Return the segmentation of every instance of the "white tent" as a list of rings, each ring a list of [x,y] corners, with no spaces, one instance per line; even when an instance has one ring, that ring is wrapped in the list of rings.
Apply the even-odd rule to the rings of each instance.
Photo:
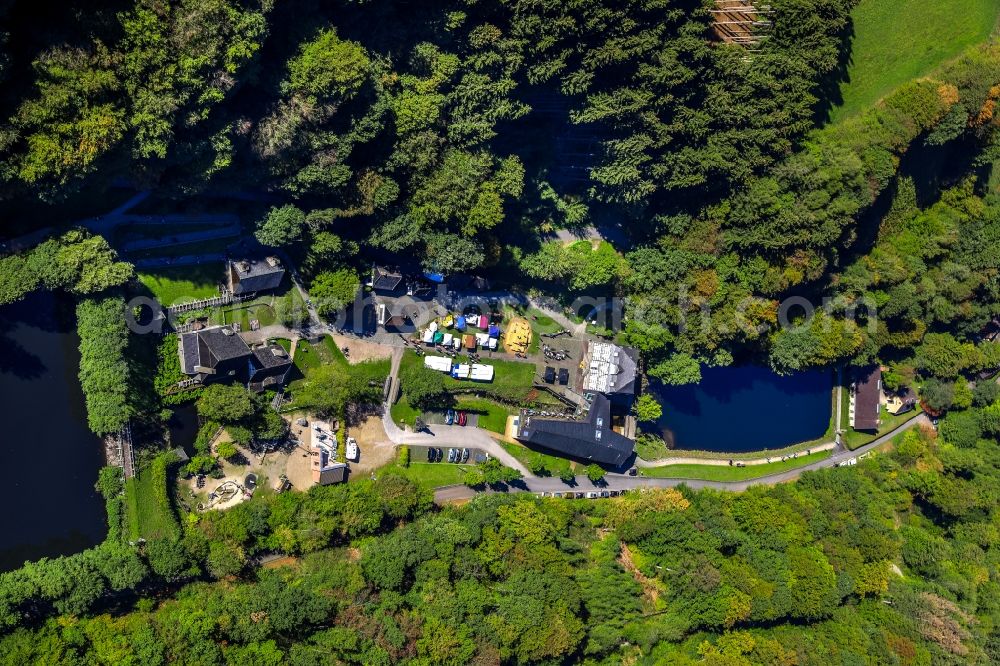
[[[425,367],[442,372],[450,372],[452,363],[450,358],[439,356],[425,356],[424,361]]]
[[[461,379],[465,379],[469,378],[471,369],[469,364],[460,364],[452,369],[452,373],[453,377]]]
[[[453,338],[453,334],[449,333],[445,333],[441,344],[445,346],[452,345]]]
[[[487,346],[490,339],[488,333],[477,333],[475,335],[478,346]]]
[[[433,342],[434,331],[429,328],[423,332],[422,341],[427,344],[432,344]]]
[[[494,376],[494,367],[490,365],[474,364],[471,366],[470,379],[477,381],[492,381]]]
[[[496,350],[498,345],[498,339],[496,338],[489,338],[488,342],[486,346],[490,349],[492,350]]]

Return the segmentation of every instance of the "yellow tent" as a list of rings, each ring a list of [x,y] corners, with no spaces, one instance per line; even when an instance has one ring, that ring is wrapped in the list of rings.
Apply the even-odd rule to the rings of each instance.
[[[514,318],[508,325],[504,338],[504,343],[507,350],[514,353],[527,353],[531,341],[532,335],[531,327],[528,321],[522,318]]]

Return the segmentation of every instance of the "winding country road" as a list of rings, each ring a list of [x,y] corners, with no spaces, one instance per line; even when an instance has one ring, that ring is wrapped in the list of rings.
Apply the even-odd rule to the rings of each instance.
[[[694,489],[710,488],[724,491],[741,492],[754,485],[771,485],[796,480],[803,472],[829,468],[870,452],[885,444],[898,434],[918,425],[930,425],[930,418],[922,414],[892,431],[853,451],[841,450],[825,459],[793,469],[744,481],[712,481],[696,479],[637,477],[618,474],[607,474],[602,485],[596,486],[585,476],[577,476],[574,485],[569,485],[554,477],[534,477],[526,475],[522,482],[500,489],[486,489],[478,492],[492,493],[497,492],[560,492],[570,490],[580,492],[595,490],[627,490],[644,487],[673,487],[684,485]],[[448,486],[435,490],[435,501],[440,502],[470,499],[476,495],[477,491],[464,486]]]

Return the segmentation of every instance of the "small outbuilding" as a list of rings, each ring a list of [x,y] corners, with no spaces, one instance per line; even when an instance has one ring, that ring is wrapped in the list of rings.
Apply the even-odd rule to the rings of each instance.
[[[547,366],[544,371],[544,381],[549,384],[553,384],[555,382],[556,374],[555,370],[552,366]]]
[[[285,271],[277,257],[269,256],[263,258],[247,258],[231,261],[229,265],[229,283],[230,291],[237,296],[254,294],[260,292],[273,290],[279,287],[283,279]]]

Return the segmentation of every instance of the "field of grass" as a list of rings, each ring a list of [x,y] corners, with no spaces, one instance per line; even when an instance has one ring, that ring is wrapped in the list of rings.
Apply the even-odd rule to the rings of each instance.
[[[395,463],[381,469],[377,474],[391,473],[403,476],[411,480],[420,487],[426,489],[432,489],[436,487],[463,483],[466,471],[475,465],[468,465],[452,464],[444,462],[439,463],[411,462],[409,467],[404,468]]]
[[[243,305],[225,310],[221,314],[221,320],[219,323],[227,324],[240,323],[242,331],[251,331],[250,319],[258,319],[260,326],[268,326],[275,323],[276,319],[274,310],[270,305],[262,303],[243,306]]]
[[[506,427],[507,416],[515,412],[515,410],[489,400],[465,395],[456,396],[454,408],[478,415],[478,426],[495,433],[503,434]],[[421,410],[411,406],[404,394],[390,409],[391,418],[398,424],[413,426],[416,418],[421,415]]]
[[[325,335],[320,342],[314,344],[302,339],[298,340],[293,360],[294,369],[291,375],[294,379],[288,384],[288,389],[292,396],[292,402],[287,408],[294,408],[296,392],[312,370],[323,365],[334,365],[350,371],[364,380],[383,382],[390,372],[390,359],[382,359],[351,365],[336,344],[332,337]]]
[[[505,431],[507,419],[510,414],[514,414],[517,410],[499,404],[489,400],[461,395],[456,398],[456,409],[471,413],[478,414],[477,426],[502,435]]]
[[[325,364],[335,364],[345,367],[349,365],[343,354],[330,336],[324,336],[323,340],[317,344],[313,344],[305,340],[299,340],[296,347],[294,362],[303,375],[307,375],[309,370]]]
[[[397,424],[413,426],[417,417],[421,415],[421,410],[411,406],[403,394],[396,403],[391,406],[390,413],[391,417]]]
[[[542,453],[528,448],[522,445],[505,442],[499,442],[505,450],[516,458],[523,464],[530,469],[539,462],[543,465],[545,470],[541,475],[559,476],[560,472],[566,469],[574,469],[574,463],[567,459]]]
[[[955,57],[968,47],[986,40],[994,29],[1000,16],[1000,3],[994,0],[862,0],[852,13],[855,34],[852,41],[848,81],[841,84],[842,103],[831,111],[831,121],[838,121],[870,107],[893,90],[908,81],[925,75],[943,63]]]
[[[795,458],[766,464],[741,467],[733,466],[702,465],[696,464],[670,465],[661,467],[647,468],[640,468],[640,474],[644,476],[662,478],[678,478],[720,481],[742,481],[761,477],[801,467],[825,459],[831,455],[831,451],[823,451],[807,455],[802,455]]]
[[[180,534],[180,528],[169,495],[168,469],[174,457],[170,452],[159,456],[150,464],[142,468],[138,477],[126,481],[127,518],[129,534],[132,540],[138,539],[177,538]]]
[[[210,263],[186,267],[165,268],[147,272],[140,272],[138,276],[143,285],[150,290],[155,298],[163,304],[168,305],[180,302],[212,297],[218,295],[218,285],[224,277],[224,270],[221,264]]]
[[[445,388],[452,392],[467,392],[476,391],[511,401],[534,401],[537,393],[533,387],[536,369],[534,363],[526,363],[489,358],[484,358],[481,363],[494,366],[494,380],[488,383],[454,379],[450,375],[445,377]],[[405,368],[423,364],[423,359],[411,350],[406,350],[401,363],[401,374]],[[456,356],[456,362],[467,362],[467,356]]]

